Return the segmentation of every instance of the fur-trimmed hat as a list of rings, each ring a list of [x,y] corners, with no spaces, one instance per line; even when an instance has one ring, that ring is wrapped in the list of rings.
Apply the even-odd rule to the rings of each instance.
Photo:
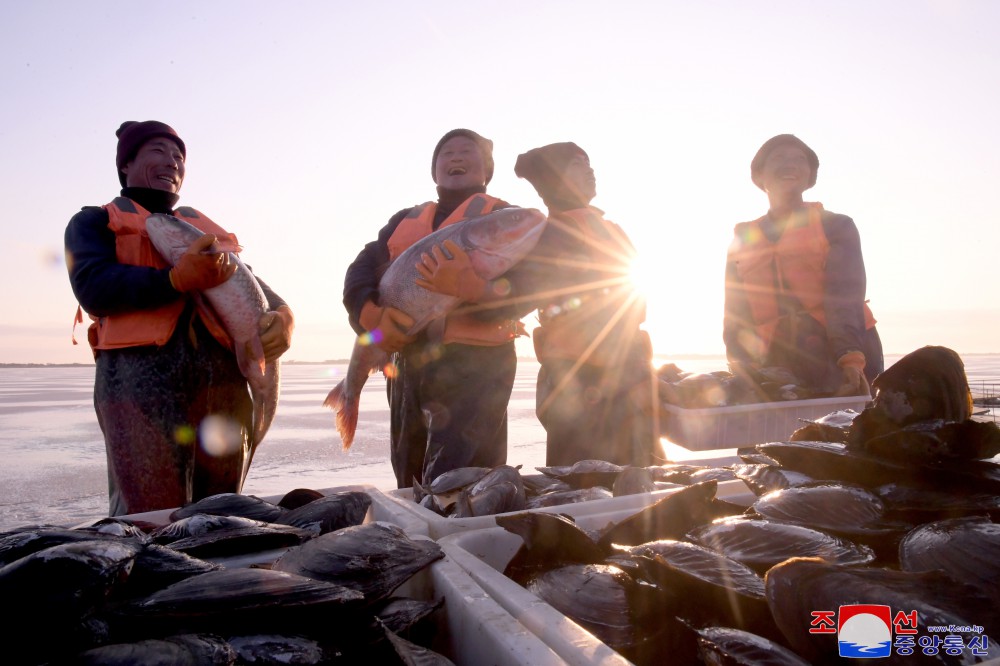
[[[817,178],[819,163],[817,154],[801,140],[792,134],[780,134],[771,138],[764,143],[757,152],[751,162],[751,181],[762,190],[765,190],[761,179],[761,173],[768,156],[776,147],[783,145],[792,145],[801,149],[805,154],[810,164],[811,174],[808,187],[814,186]]]
[[[439,154],[444,144],[449,140],[455,137],[461,136],[472,140],[478,147],[483,160],[486,185],[490,182],[494,173],[493,142],[490,140],[469,129],[457,128],[446,133],[438,142],[434,149],[432,157],[432,178],[436,184],[436,162]]]
[[[179,147],[182,155],[186,158],[186,147],[183,141],[174,129],[162,122],[153,120],[139,122],[135,121],[124,121],[116,132],[118,139],[116,159],[116,165],[120,181],[123,187],[126,185],[126,176],[122,169],[135,157],[142,145],[151,139],[158,137],[163,137],[173,140]]]

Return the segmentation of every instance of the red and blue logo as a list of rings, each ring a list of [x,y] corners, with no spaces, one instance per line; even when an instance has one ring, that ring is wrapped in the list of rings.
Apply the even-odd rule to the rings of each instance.
[[[840,606],[838,614],[838,630],[839,656],[851,658],[875,658],[891,656],[893,641],[891,608],[886,605],[859,604]]]

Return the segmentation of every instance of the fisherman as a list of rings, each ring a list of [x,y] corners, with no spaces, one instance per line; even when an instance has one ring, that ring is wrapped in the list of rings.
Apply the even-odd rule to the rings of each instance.
[[[225,330],[197,294],[224,282],[238,269],[226,252],[213,251],[218,240],[236,246],[236,238],[191,207],[175,208],[185,175],[186,145],[173,128],[159,121],[125,121],[118,130],[116,165],[122,193],[103,207],[87,206],[72,217],[65,231],[65,246],[70,282],[77,300],[93,321],[87,333],[96,361],[94,400],[99,425],[105,436],[111,516],[177,507],[214,494],[240,491],[249,465],[252,403]],[[175,215],[205,232],[172,267],[155,251],[145,231],[145,220],[152,212]],[[277,360],[290,346],[294,317],[288,305],[258,278],[270,310],[259,319],[260,338],[267,362]]]
[[[805,202],[802,194],[816,183],[819,163],[816,153],[797,137],[781,133],[765,142],[751,161],[751,180],[768,195],[769,211],[757,220],[737,224],[728,255],[725,277],[725,301],[723,335],[730,365],[736,374],[751,375],[761,367],[783,367],[817,392],[838,396],[871,395],[870,383],[884,368],[882,347],[873,316],[865,299],[866,275],[858,230],[850,217],[826,211],[820,203]]]
[[[648,334],[640,328],[645,318],[645,301],[634,288],[628,274],[637,252],[625,232],[590,203],[596,195],[596,180],[587,153],[573,142],[550,144],[519,155],[514,172],[531,183],[548,208],[548,225],[534,251],[508,274],[515,295],[533,294],[540,324],[533,332],[535,353],[541,365],[537,381],[536,414],[546,430],[546,465],[571,465],[584,459],[600,459],[619,464],[641,466],[652,464],[657,441],[651,343]]]
[[[438,199],[398,211],[380,231],[377,239],[367,244],[346,272],[343,299],[353,329],[393,356],[395,370],[388,374],[387,391],[390,407],[390,456],[398,488],[410,487],[414,482],[427,483],[448,470],[471,466],[496,467],[507,462],[507,409],[516,370],[515,339],[521,324],[502,308],[479,308],[465,314],[454,313],[415,336],[406,333],[415,322],[406,313],[380,303],[378,284],[387,266],[409,247],[441,227],[486,214],[511,205],[485,192],[494,172],[493,142],[468,129],[453,129],[440,138],[432,154],[432,177],[437,186]],[[503,279],[487,282],[474,273],[468,255],[452,242],[424,257],[421,287],[458,297],[467,304],[501,300],[505,295]]]

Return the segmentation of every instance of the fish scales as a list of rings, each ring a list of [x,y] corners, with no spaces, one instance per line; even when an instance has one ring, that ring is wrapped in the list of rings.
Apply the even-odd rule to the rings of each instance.
[[[250,385],[253,402],[253,420],[250,455],[246,463],[245,475],[255,450],[268,430],[276,412],[279,391],[280,361],[266,362],[259,333],[259,320],[268,309],[267,299],[256,279],[236,253],[229,252],[229,261],[237,266],[235,273],[226,281],[215,287],[205,290],[196,296],[209,304],[234,342],[234,350],[240,370]],[[152,214],[145,222],[151,242],[166,261],[174,266],[193,242],[203,235],[202,231],[184,221],[170,215]]]
[[[422,277],[416,267],[423,254],[429,254],[434,246],[441,246],[446,256],[451,256],[443,247],[444,241],[451,240],[468,254],[473,268],[479,277],[490,280],[500,277],[535,247],[546,224],[546,217],[539,210],[511,207],[446,226],[425,237],[407,249],[389,265],[379,282],[380,306],[400,309],[415,320],[408,333],[413,335],[423,330],[433,321],[444,317],[461,303],[457,297],[429,291],[417,285],[416,280]],[[336,412],[336,426],[345,450],[350,449],[356,429],[361,391],[370,373],[388,363],[388,357],[363,336],[355,344],[346,376],[328,395],[323,404]]]

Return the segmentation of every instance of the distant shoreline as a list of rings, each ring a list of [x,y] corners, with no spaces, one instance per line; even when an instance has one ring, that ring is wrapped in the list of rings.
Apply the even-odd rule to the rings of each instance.
[[[0,363],[0,369],[9,368],[41,368],[94,367],[94,363]],[[708,354],[689,353],[676,355],[660,354],[655,354],[653,359],[662,361],[671,360],[692,360],[725,359],[725,354]],[[321,361],[303,361],[295,360],[283,361],[282,365],[343,365],[348,364],[350,359],[334,359]],[[960,356],[967,357],[1000,356],[1000,352],[975,352],[963,353],[959,352]],[[518,357],[518,361],[538,362],[535,357]],[[885,352],[885,356],[904,356],[904,353]]]

